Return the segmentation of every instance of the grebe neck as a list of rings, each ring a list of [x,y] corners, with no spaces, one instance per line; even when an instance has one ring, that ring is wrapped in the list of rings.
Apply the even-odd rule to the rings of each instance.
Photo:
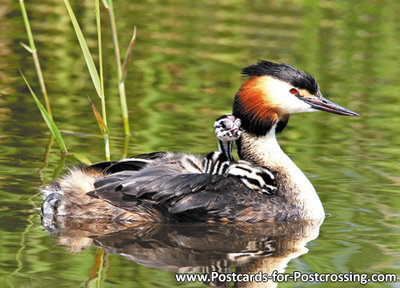
[[[302,219],[315,219],[324,217],[324,211],[320,200],[313,186],[304,174],[284,152],[277,141],[275,134],[276,123],[265,136],[255,136],[243,130],[241,138],[237,141],[240,158],[265,167],[271,170],[275,175],[278,188],[277,195],[282,197],[282,201],[286,201],[298,207],[303,215]]]

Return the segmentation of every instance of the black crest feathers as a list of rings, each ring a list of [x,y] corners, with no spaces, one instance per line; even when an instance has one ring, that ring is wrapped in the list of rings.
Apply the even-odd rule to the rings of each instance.
[[[255,76],[263,76],[268,75],[272,77],[289,83],[295,87],[308,90],[311,94],[316,95],[319,90],[318,84],[314,77],[309,74],[295,68],[285,63],[276,63],[268,61],[263,60],[259,60],[257,64],[253,65],[247,67],[242,70],[242,74],[252,77]]]

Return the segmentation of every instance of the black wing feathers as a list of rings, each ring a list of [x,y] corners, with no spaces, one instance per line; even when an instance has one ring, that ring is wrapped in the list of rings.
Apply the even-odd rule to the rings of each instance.
[[[178,197],[184,195],[199,191],[206,185],[210,184],[211,182],[212,175],[208,174],[193,173],[187,174],[180,174],[175,170],[168,167],[152,167],[152,169],[145,169],[136,173],[136,175],[120,183],[120,185],[116,188],[123,193],[129,195],[139,198],[148,196],[148,194],[152,194],[151,199],[156,200],[162,203],[174,197]]]
[[[232,193],[232,189],[236,189],[238,194],[243,192],[237,189],[243,187],[242,183],[235,178],[227,178],[220,175],[214,175],[206,173],[197,173],[179,174],[180,172],[170,167],[160,166],[153,167],[137,171],[127,171],[114,173],[101,178],[95,182],[95,191],[90,192],[89,195],[102,199],[121,208],[131,211],[136,211],[139,206],[144,204],[158,207],[157,209],[166,211],[173,218],[187,221],[204,218],[205,221],[211,215],[216,218],[227,217],[232,214],[231,210],[236,207],[230,205],[237,201],[237,196]]]
[[[254,219],[259,221],[260,212],[251,214],[255,211],[263,210],[262,214],[269,218],[270,211],[261,208],[269,196],[259,193],[248,188],[239,178],[205,173],[195,173],[190,170],[182,170],[180,166],[176,164],[182,155],[175,156],[164,153],[157,152],[148,154],[138,155],[139,157],[116,162],[104,162],[92,166],[92,168],[100,169],[107,174],[99,178],[94,184],[94,191],[89,192],[88,195],[101,199],[117,207],[139,214],[149,215],[159,221],[171,222],[194,221],[234,221],[243,214],[245,221]],[[157,161],[161,158],[162,162]]]

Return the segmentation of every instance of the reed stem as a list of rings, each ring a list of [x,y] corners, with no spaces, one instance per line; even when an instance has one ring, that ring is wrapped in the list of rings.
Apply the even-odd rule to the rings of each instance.
[[[95,0],[96,19],[97,27],[98,45],[99,65],[99,72],[101,93],[102,113],[102,117],[105,124],[107,125],[106,108],[106,104],[104,90],[104,82],[103,71],[102,50],[102,45],[101,28],[100,9],[99,0]]]
[[[27,49],[28,47],[24,45],[22,46],[25,48],[32,54],[33,59],[36,71],[40,86],[44,99],[47,112],[52,119],[52,115],[50,103],[48,96],[47,91],[44,80],[43,74],[41,68],[39,59],[33,36],[30,25],[24,2],[24,0],[19,0],[20,5],[23,18],[28,38],[30,47],[29,48],[31,49]]]
[[[104,137],[105,147],[105,152],[106,160],[109,161],[111,160],[110,149],[109,135],[108,134],[103,136]]]
[[[129,146],[130,138],[129,136],[125,136],[123,149],[122,158],[122,159],[127,158],[128,154],[128,150]]]
[[[102,118],[105,125],[107,127],[106,103],[104,89],[103,64],[102,59],[102,43],[101,30],[100,7],[99,0],[95,0],[96,19],[97,27],[98,44],[99,66],[100,80],[101,100]],[[106,161],[110,161],[111,157],[110,152],[109,138],[108,129],[106,129],[106,134],[103,134],[105,143],[105,151]]]
[[[117,68],[118,83],[119,89],[121,107],[124,126],[125,135],[130,135],[129,119],[128,112],[126,97],[125,86],[123,76],[122,66],[121,62],[119,45],[114,12],[113,7],[112,0],[107,1],[103,1],[108,12],[109,16],[112,36],[115,57]]]

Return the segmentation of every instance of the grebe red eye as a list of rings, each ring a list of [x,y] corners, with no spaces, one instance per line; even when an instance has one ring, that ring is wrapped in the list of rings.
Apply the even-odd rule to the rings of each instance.
[[[298,90],[294,88],[293,88],[289,90],[290,93],[295,95],[300,93],[298,91]]]

